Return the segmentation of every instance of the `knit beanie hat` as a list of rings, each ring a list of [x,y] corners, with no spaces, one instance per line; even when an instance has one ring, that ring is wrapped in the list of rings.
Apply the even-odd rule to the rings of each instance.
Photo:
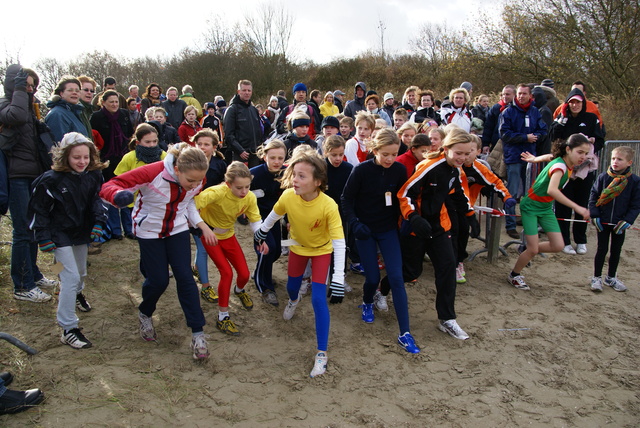
[[[305,84],[303,83],[296,83],[293,87],[293,94],[295,95],[296,92],[301,91],[307,92],[307,88]]]

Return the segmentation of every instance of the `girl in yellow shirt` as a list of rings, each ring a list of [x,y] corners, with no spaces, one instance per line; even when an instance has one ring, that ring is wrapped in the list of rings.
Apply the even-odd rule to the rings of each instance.
[[[293,317],[295,310],[301,299],[300,291],[304,270],[310,259],[312,267],[312,303],[316,320],[317,352],[310,376],[314,377],[325,373],[327,364],[327,353],[330,319],[326,296],[327,296],[326,284],[333,251],[335,259],[334,268],[330,287],[331,303],[341,303],[344,295],[344,277],[345,243],[343,229],[338,207],[334,200],[323,192],[327,185],[327,170],[326,163],[313,149],[296,151],[283,176],[283,187],[291,187],[284,191],[273,209],[255,235],[259,251],[266,254],[270,250],[265,241],[268,232],[286,213],[290,226],[290,237],[293,242],[290,246],[287,289],[290,298],[284,310],[283,318],[288,321]]]
[[[212,229],[216,237],[216,244],[210,245],[203,241],[204,248],[220,272],[220,280],[218,286],[218,298],[219,314],[217,324],[218,329],[227,334],[234,335],[239,335],[239,331],[229,316],[228,305],[233,274],[232,267],[236,269],[237,275],[234,293],[240,300],[245,309],[249,310],[253,308],[252,300],[244,288],[250,278],[250,274],[244,254],[235,236],[234,223],[240,215],[245,214],[249,220],[253,231],[259,230],[261,219],[255,194],[250,192],[251,176],[249,169],[241,162],[235,161],[230,164],[225,175],[225,182],[206,189],[195,197],[196,207],[200,210],[200,214],[203,219]]]

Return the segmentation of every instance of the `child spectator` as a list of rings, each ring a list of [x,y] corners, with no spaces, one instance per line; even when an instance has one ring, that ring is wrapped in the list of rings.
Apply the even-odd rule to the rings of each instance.
[[[411,142],[417,133],[417,130],[414,124],[406,122],[396,131],[400,139],[400,147],[399,154],[404,154],[408,149],[411,144]]]
[[[417,164],[426,158],[431,146],[431,142],[426,134],[418,134],[413,137],[410,144],[410,149],[403,154],[397,157],[396,162],[402,163],[405,167],[407,171],[407,178],[409,178],[413,173]]]
[[[319,151],[322,155],[322,149],[324,142],[328,137],[339,134],[339,130],[340,124],[337,118],[330,116],[326,116],[322,121],[321,130],[322,128],[322,135],[318,135],[315,140],[318,146]]]
[[[313,150],[302,150],[292,159],[283,176],[283,186],[287,187],[260,229],[255,234],[259,250],[264,254],[271,250],[264,241],[270,229],[286,214],[289,220],[291,237],[297,243],[290,247],[287,288],[289,300],[284,310],[283,317],[287,321],[293,317],[297,306],[301,301],[300,289],[305,268],[310,259],[312,267],[312,303],[316,320],[317,353],[314,358],[314,366],[309,376],[314,377],[325,374],[328,358],[327,354],[330,318],[326,297],[327,291],[326,283],[329,272],[332,251],[334,255],[334,268],[330,287],[331,295],[330,303],[341,303],[344,296],[344,271],[338,267],[344,265],[345,255],[345,241],[337,204],[325,192],[327,181],[326,164]]]
[[[181,142],[177,130],[167,122],[167,115],[165,109],[161,107],[158,107],[147,110],[153,110],[152,114],[153,120],[148,122],[155,127],[157,122],[158,137],[159,139],[159,146],[166,151],[170,145]]]
[[[245,309],[249,310],[253,309],[253,303],[249,295],[244,289],[249,279],[250,275],[245,257],[235,235],[234,225],[236,220],[240,215],[245,214],[250,222],[253,232],[257,231],[261,224],[261,220],[255,194],[250,192],[251,176],[248,167],[241,162],[233,161],[226,170],[224,183],[208,188],[195,198],[196,204],[205,222],[213,229],[216,243],[203,242],[205,249],[220,272],[220,280],[218,286],[218,304],[219,310],[217,328],[224,333],[231,335],[240,335],[239,331],[229,314],[229,299],[233,276],[232,267],[236,269],[237,275],[234,293],[239,299]]]
[[[223,182],[227,167],[223,154],[217,150],[219,142],[217,134],[209,128],[205,128],[197,132],[193,138],[193,142],[197,148],[203,151],[208,162],[209,166],[205,176],[206,180],[203,190]],[[192,267],[195,277],[201,282],[201,289],[200,294],[203,299],[214,304],[218,302],[218,296],[214,288],[210,286],[208,274],[208,256],[200,237],[194,235],[194,239],[196,247],[195,260],[195,266]]]
[[[308,134],[311,121],[309,116],[307,114],[296,111],[288,119],[289,126],[288,127],[291,131],[284,139],[283,141],[287,149],[288,156],[290,156],[295,148],[303,144],[305,144],[317,150],[318,146],[317,144]]]
[[[573,134],[566,140],[557,140],[552,154],[535,157],[528,152],[523,152],[521,158],[528,162],[550,162],[540,173],[526,195],[521,199],[520,208],[526,243],[518,250],[522,250],[513,269],[507,279],[510,284],[521,291],[531,289],[525,282],[521,272],[534,256],[540,252],[549,253],[558,252],[563,249],[564,243],[556,215],[553,210],[553,204],[554,200],[571,208],[578,214],[589,220],[589,210],[573,202],[562,193],[561,188],[566,184],[570,177],[574,167],[584,162],[590,149],[590,143],[587,137],[582,134]],[[548,236],[548,242],[539,243],[538,230],[538,223]]]
[[[634,222],[640,212],[640,178],[636,175],[631,173],[631,167],[635,153],[629,146],[619,146],[612,151],[610,167],[598,177],[591,191],[589,206],[592,224],[596,227],[598,242],[594,263],[594,275],[591,281],[591,290],[598,292],[602,291],[602,284],[612,287],[616,291],[623,292],[627,289],[623,282],[617,278],[617,269],[625,236],[625,232]],[[611,238],[611,243],[607,276],[602,277],[602,271]]]
[[[399,108],[394,111],[393,117],[394,127],[395,131],[396,130],[400,129],[408,120],[408,111],[403,108]]]
[[[203,359],[209,356],[208,345],[203,332],[205,320],[199,301],[198,290],[191,271],[191,254],[189,240],[189,225],[197,227],[202,231],[204,240],[213,246],[217,238],[199,215],[192,197],[200,192],[208,166],[205,155],[199,149],[191,148],[185,142],[171,148],[163,162],[158,162],[140,167],[116,177],[105,184],[100,192],[102,198],[119,207],[126,206],[134,200],[133,191],[138,190],[133,215],[134,226],[140,249],[140,266],[145,278],[142,288],[142,301],[139,306],[140,336],[147,341],[155,341],[157,337],[152,318],[158,301],[168,286],[170,266],[176,281],[177,294],[188,325],[192,331],[191,347],[194,359]]]
[[[355,166],[367,159],[368,152],[367,143],[372,133],[375,126],[375,120],[372,115],[364,111],[359,111],[356,115],[355,121],[356,131],[356,135],[347,141],[345,147],[345,154],[347,162]]]
[[[215,104],[209,102],[205,104],[207,115],[202,118],[201,122],[202,128],[208,128],[216,132],[220,137],[221,133],[221,122],[217,115],[215,114],[216,112]]]
[[[57,313],[57,322],[63,330],[61,342],[77,349],[89,348],[93,345],[84,335],[78,326],[79,320],[75,311],[76,307],[84,313],[93,309],[83,294],[85,283],[88,248],[88,244],[101,236],[106,224],[107,210],[98,195],[103,180],[101,170],[106,166],[100,161],[94,144],[80,133],[73,132],[65,134],[58,146],[53,148],[53,169],[46,172],[34,181],[32,194],[29,204],[30,227],[35,233],[35,238],[42,252],[53,252],[56,260],[64,266],[60,274],[60,289]]]
[[[249,170],[253,178],[251,182],[251,190],[256,196],[260,215],[264,221],[283,192],[280,181],[284,167],[287,152],[286,147],[282,141],[274,139],[259,149],[259,156],[266,162]],[[265,303],[275,306],[279,304],[273,280],[273,266],[281,254],[281,241],[282,237],[281,228],[277,226],[268,231],[266,242],[271,250],[267,254],[257,253],[258,260],[253,277],[258,291],[262,294],[262,298]]]
[[[346,140],[350,139],[354,130],[354,119],[350,117],[342,115],[342,118],[335,117],[339,120],[340,126],[340,135]]]
[[[378,266],[378,247],[386,264],[387,276],[393,295],[393,301],[400,331],[397,341],[402,348],[411,353],[419,353],[420,349],[415,343],[410,331],[407,297],[402,274],[402,259],[399,240],[397,222],[400,213],[397,195],[406,180],[406,169],[402,164],[395,162],[400,144],[399,138],[393,130],[385,129],[380,131],[370,145],[375,158],[361,163],[354,168],[345,186],[342,196],[342,207],[350,229],[354,233],[365,275],[363,290],[362,319],[365,323],[373,323],[375,318],[373,308],[375,301],[380,299],[381,293],[377,289],[380,282],[380,274]],[[388,310],[385,298],[384,305],[375,305],[382,310]]]
[[[162,160],[166,157],[166,154],[158,144],[158,134],[156,129],[150,124],[141,124],[137,127],[129,145],[129,152],[123,156],[122,160],[118,164],[114,172],[115,175],[120,175],[141,166]],[[134,240],[136,239],[130,222],[128,222],[123,229],[125,229],[124,237]],[[128,206],[121,208],[121,212],[130,218],[133,203]]]
[[[428,135],[432,145],[429,152],[437,152],[442,146],[443,141],[445,137],[445,133],[443,129],[439,127],[434,127],[428,131]]]
[[[185,142],[193,146],[192,140],[191,139],[202,127],[197,120],[197,109],[192,105],[188,105],[184,111],[185,119],[182,123],[178,129],[178,134],[182,142]]]

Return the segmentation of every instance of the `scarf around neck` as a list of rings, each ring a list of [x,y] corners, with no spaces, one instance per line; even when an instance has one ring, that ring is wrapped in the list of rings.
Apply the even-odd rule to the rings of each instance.
[[[126,143],[127,138],[126,138],[118,121],[120,110],[119,110],[114,113],[109,112],[106,108],[102,107],[102,111],[108,122],[110,130],[109,145],[107,151],[106,149],[105,158],[108,159],[122,157]]]
[[[533,101],[531,98],[528,103],[523,105],[518,102],[517,98],[515,99],[514,100],[515,104],[521,108],[526,112],[531,106]]]
[[[137,159],[147,164],[159,161],[161,160],[162,148],[157,145],[154,147],[148,147],[142,146],[138,144],[135,148],[135,151]]]
[[[628,177],[631,176],[631,167],[627,168],[626,170],[619,174],[614,171],[609,167],[606,173],[611,177],[613,177],[613,179],[609,185],[603,190],[598,199],[595,206],[601,206],[606,204],[610,202],[615,198],[621,194],[624,190],[628,183]]]

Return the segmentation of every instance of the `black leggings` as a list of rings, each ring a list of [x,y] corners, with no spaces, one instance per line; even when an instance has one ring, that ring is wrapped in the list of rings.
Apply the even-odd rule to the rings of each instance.
[[[625,232],[618,235],[613,231],[615,226],[603,225],[603,231],[597,233],[598,244],[597,245],[597,250],[594,261],[594,276],[598,277],[602,276],[602,272],[606,256],[609,249],[609,240],[611,236],[611,243],[608,267],[608,277],[615,277],[620,258],[621,252],[625,237]]]

